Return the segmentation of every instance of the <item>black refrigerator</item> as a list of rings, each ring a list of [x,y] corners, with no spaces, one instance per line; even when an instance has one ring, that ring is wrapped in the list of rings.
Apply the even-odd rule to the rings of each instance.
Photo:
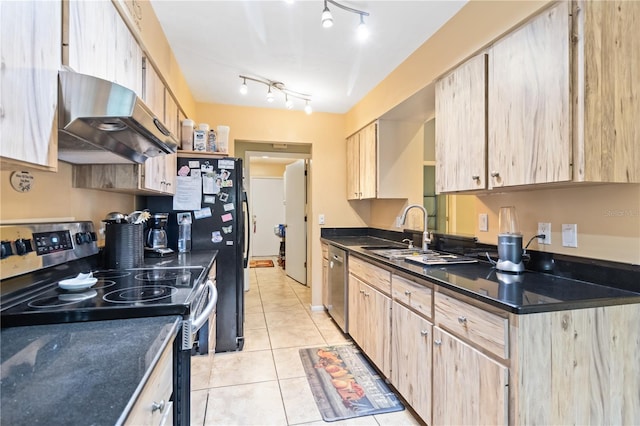
[[[242,160],[237,158],[210,158],[199,156],[190,158],[178,157],[177,162],[176,191],[175,196],[153,196],[145,197],[144,203],[151,213],[169,213],[167,228],[168,246],[178,253],[178,219],[183,220],[186,215],[191,221],[191,250],[217,250],[216,265],[217,270],[216,283],[218,293],[216,331],[216,352],[242,351],[244,342],[244,270],[247,266],[249,249],[249,233],[246,228],[249,216],[247,197],[243,183],[243,167]]]

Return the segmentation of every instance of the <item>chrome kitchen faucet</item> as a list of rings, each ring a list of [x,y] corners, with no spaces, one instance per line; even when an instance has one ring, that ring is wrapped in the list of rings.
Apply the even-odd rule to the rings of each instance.
[[[428,249],[428,245],[431,241],[429,237],[429,234],[427,226],[428,220],[428,215],[426,210],[423,206],[416,204],[411,204],[406,207],[403,212],[400,219],[402,225],[406,224],[405,223],[408,211],[413,208],[417,208],[421,210],[424,216],[423,233],[423,241],[422,250],[426,252]]]

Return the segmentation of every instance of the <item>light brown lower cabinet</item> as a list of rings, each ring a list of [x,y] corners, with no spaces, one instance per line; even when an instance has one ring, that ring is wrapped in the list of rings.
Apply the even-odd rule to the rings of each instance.
[[[171,340],[164,350],[147,381],[135,402],[125,421],[125,425],[139,426],[148,425],[156,425],[161,426],[173,424],[173,402],[170,400],[173,389],[173,340]]]
[[[390,377],[391,361],[391,349],[390,342],[391,332],[390,328],[391,324],[391,299],[353,275],[349,275],[349,333],[369,358],[380,370],[385,377]]]
[[[433,325],[426,319],[393,300],[392,307],[392,339],[391,382],[413,409],[426,423],[431,424],[432,401],[431,397],[432,391],[432,341]]]
[[[434,344],[433,359],[433,425],[508,425],[508,369],[464,342],[435,326],[433,340]]]

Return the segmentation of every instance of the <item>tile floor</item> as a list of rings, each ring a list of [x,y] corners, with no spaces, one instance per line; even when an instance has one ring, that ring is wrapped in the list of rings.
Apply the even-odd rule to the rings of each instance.
[[[191,425],[344,425],[418,425],[419,423],[408,410],[381,415],[361,417],[338,422],[324,423],[311,393],[298,352],[299,348],[335,344],[343,344],[349,342],[325,312],[311,312],[311,289],[289,278],[276,262],[275,268],[250,268],[250,290],[245,293],[245,344],[242,352],[219,353],[212,357],[192,357]]]

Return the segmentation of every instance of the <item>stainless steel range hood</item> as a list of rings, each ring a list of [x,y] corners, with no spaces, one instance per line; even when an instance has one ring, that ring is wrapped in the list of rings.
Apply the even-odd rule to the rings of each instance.
[[[177,152],[177,140],[133,91],[115,83],[95,77],[68,71],[60,71],[59,108],[58,158],[69,163],[82,164],[142,163],[150,157]]]

